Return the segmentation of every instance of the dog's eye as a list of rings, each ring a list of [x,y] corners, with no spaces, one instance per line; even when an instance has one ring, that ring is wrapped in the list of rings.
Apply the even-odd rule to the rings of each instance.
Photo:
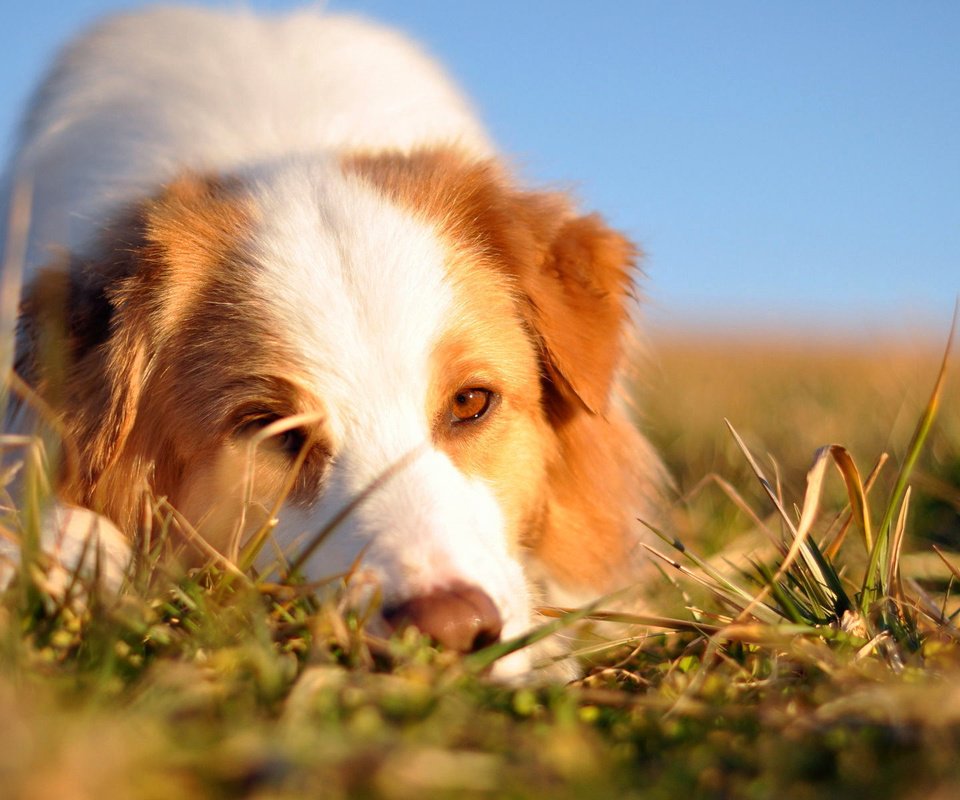
[[[307,433],[304,429],[295,427],[277,433],[265,440],[263,445],[268,445],[284,452],[292,457],[296,457],[306,444]],[[249,436],[255,435],[269,426],[280,421],[282,417],[271,415],[264,415],[247,419],[240,427],[240,431]]]
[[[485,415],[489,409],[494,395],[491,391],[480,388],[468,388],[458,391],[452,398],[450,409],[451,421],[455,423],[471,422],[479,419]]]
[[[294,428],[272,437],[271,441],[275,442],[277,446],[292,457],[296,457],[304,447],[307,437],[306,432],[298,428]]]

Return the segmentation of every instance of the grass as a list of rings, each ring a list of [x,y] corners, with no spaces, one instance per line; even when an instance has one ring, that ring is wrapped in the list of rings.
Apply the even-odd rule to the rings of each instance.
[[[646,426],[677,479],[677,499],[667,540],[652,545],[664,573],[651,579],[645,625],[622,623],[619,644],[587,655],[588,677],[570,686],[502,687],[483,680],[481,658],[462,662],[432,649],[411,632],[385,642],[366,635],[360,621],[289,586],[253,586],[210,569],[173,579],[144,570],[136,579],[141,591],[82,603],[56,602],[29,579],[0,602],[0,716],[7,734],[0,752],[0,797],[37,798],[530,797],[953,797],[960,789],[960,634],[951,622],[960,546],[960,396],[955,374],[939,390],[941,413],[917,447],[910,444],[939,370],[938,346],[900,347],[886,343],[807,347],[776,341],[675,336],[656,343],[657,362],[645,381]],[[891,455],[872,482],[866,477],[883,452]],[[740,440],[723,425],[728,417]]]

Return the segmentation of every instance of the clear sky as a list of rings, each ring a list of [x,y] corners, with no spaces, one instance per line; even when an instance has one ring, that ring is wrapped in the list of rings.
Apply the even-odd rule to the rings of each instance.
[[[877,332],[919,327],[945,332],[960,285],[960,2],[826,2],[787,2],[584,0],[331,0],[331,9],[356,11],[394,23],[414,35],[443,60],[469,93],[500,146],[528,181],[572,188],[586,207],[597,209],[646,249],[648,311],[660,325],[705,327],[711,324]],[[25,95],[61,41],[103,12],[135,4],[113,0],[34,0],[4,3],[0,57],[0,130],[6,143]],[[282,9],[294,2],[247,2],[247,6]]]

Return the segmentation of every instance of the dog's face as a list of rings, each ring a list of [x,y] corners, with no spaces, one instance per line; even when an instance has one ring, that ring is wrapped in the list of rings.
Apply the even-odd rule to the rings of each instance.
[[[583,426],[605,414],[617,360],[633,249],[594,217],[575,217],[560,196],[519,192],[490,164],[466,162],[451,152],[431,151],[409,156],[370,156],[331,162],[303,161],[265,167],[227,180],[185,177],[133,212],[109,234],[102,259],[74,267],[68,288],[53,273],[38,281],[26,311],[38,320],[65,297],[73,361],[62,380],[61,406],[80,461],[65,477],[66,498],[102,511],[130,531],[136,527],[145,490],[168,499],[206,540],[230,556],[251,534],[278,519],[264,552],[293,561],[326,530],[324,540],[303,567],[313,580],[351,571],[355,587],[377,586],[385,609],[405,609],[417,620],[420,598],[464,605],[480,627],[461,649],[529,628],[531,598],[524,564],[547,537],[568,542],[557,528],[578,514],[570,487],[598,480],[576,471],[603,471],[603,460],[590,458]]]

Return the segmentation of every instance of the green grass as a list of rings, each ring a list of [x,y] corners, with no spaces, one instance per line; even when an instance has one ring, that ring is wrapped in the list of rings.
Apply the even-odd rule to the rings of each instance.
[[[803,347],[777,342],[676,337],[655,344],[656,361],[644,383],[644,423],[678,481],[671,524],[684,548],[652,537],[664,574],[649,579],[647,615],[660,625],[622,624],[619,646],[588,655],[588,677],[570,686],[502,687],[485,682],[477,664],[437,653],[412,633],[384,642],[365,634],[359,621],[288,586],[253,587],[209,569],[174,579],[145,570],[136,578],[141,590],[84,604],[55,602],[27,578],[0,602],[0,719],[6,732],[0,752],[0,798],[314,797],[643,797],[951,797],[960,791],[960,632],[939,613],[953,613],[953,573],[932,548],[943,547],[948,563],[959,566],[960,494],[960,395],[954,375],[940,391],[940,416],[915,448],[910,445],[939,370],[937,346],[902,350],[892,345]],[[883,452],[891,455],[861,502],[871,515],[865,520],[845,454],[855,461],[863,481]],[[767,483],[766,489],[722,419],[729,419]],[[913,488],[906,506],[902,557],[897,542],[907,483]],[[836,442],[847,449],[828,451],[810,472],[816,449]],[[856,513],[844,531],[851,498]]]

